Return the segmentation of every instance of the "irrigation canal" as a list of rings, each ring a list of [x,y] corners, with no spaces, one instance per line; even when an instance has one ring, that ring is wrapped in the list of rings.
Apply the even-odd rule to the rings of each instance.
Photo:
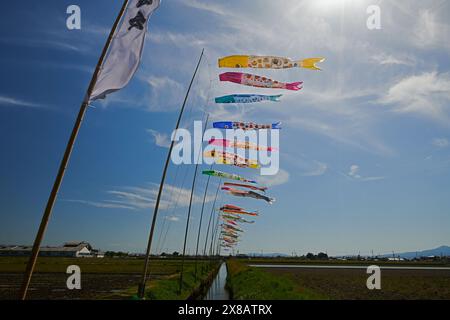
[[[229,300],[230,298],[229,294],[226,288],[225,288],[227,276],[227,269],[225,261],[220,267],[219,272],[218,272],[216,277],[213,281],[207,293],[204,298],[204,300]]]

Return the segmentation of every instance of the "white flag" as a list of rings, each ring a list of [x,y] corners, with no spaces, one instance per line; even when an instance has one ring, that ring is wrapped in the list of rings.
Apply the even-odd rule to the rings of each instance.
[[[107,94],[117,91],[126,86],[133,76],[139,65],[141,58],[147,31],[147,23],[151,15],[160,6],[160,0],[131,0],[127,7],[119,26],[114,35],[106,57],[100,71],[95,85],[89,100],[91,101],[105,98]]]

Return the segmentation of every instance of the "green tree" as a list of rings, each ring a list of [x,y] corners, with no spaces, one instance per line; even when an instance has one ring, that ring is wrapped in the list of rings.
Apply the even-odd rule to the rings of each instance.
[[[317,256],[319,260],[328,260],[328,255],[326,253],[320,252]]]

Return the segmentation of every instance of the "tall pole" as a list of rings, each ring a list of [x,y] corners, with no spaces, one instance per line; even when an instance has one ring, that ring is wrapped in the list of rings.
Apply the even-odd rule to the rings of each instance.
[[[160,243],[164,234],[164,230],[166,223],[167,217],[167,213],[165,217],[163,220],[163,222],[156,246],[156,253],[159,254],[161,249],[163,249],[160,247]],[[174,181],[178,180],[177,179],[178,174],[180,166],[177,166],[177,169],[176,169]],[[174,188],[171,195],[171,199],[174,198],[175,192],[176,194],[176,189]],[[170,209],[170,206],[173,210],[175,206],[174,204],[172,207],[172,202],[168,209]],[[169,223],[169,225],[168,228],[170,225]],[[174,201],[173,203],[175,203]]]
[[[219,232],[217,244],[216,256],[219,258],[220,258],[221,244],[219,238],[220,238],[220,234]]]
[[[118,25],[125,11],[128,4],[128,0],[125,0],[117,17],[114,23],[97,64],[89,85],[84,99],[81,105],[73,128],[68,142],[56,177],[43,214],[39,228],[34,241],[30,257],[26,268],[24,277],[20,292],[20,299],[25,300],[27,293],[36,264],[40,249],[41,244],[45,234],[59,190],[62,181],[79,131],[88,106],[90,97],[97,81],[98,75]]]
[[[198,251],[200,239],[201,230],[203,217],[205,201],[206,199],[208,188],[211,176],[208,176],[204,194],[202,203],[201,212],[198,230],[196,246],[195,259],[195,280],[197,280],[197,263]],[[211,165],[210,167],[210,171],[212,169],[213,165]]]
[[[204,257],[206,255],[206,251],[208,242],[209,232],[210,231],[211,223],[213,215],[216,202],[219,190],[220,190],[221,183],[221,179],[220,178],[216,192],[214,201],[211,209],[210,216],[208,224],[207,233],[206,232],[205,243],[203,253]]]
[[[215,245],[216,237],[217,232],[218,234],[218,230],[220,219],[220,213],[219,213],[216,218],[216,220],[214,224],[214,227],[211,240],[210,249],[210,255],[213,255],[214,251],[213,249]]]
[[[167,156],[159,189],[155,205],[149,236],[144,267],[143,272],[141,277],[141,281],[138,288],[138,297],[142,299],[144,296],[147,277],[148,266],[150,258],[151,248],[159,207],[162,192],[170,159],[174,144],[174,140],[172,140]],[[178,130],[185,107],[190,91],[198,70],[204,53],[204,49],[203,48],[197,64],[184,99],[176,125],[175,130]]]
[[[216,227],[212,244],[211,249],[211,253],[212,257],[211,261],[214,261],[216,258],[216,246],[220,243],[219,239],[221,235],[219,231],[220,223],[220,219],[218,214],[217,220]],[[222,229],[221,227],[220,230]]]
[[[194,176],[193,178],[191,190],[190,199],[186,224],[184,240],[182,258],[181,268],[179,282],[179,293],[181,293],[182,289],[183,274],[184,268],[185,256],[187,240],[188,232],[189,228],[192,203],[194,193],[197,174],[198,169],[199,165],[198,161],[201,155],[201,150],[200,148],[199,153],[197,158],[197,162],[195,166]],[[203,136],[207,126],[209,118],[209,114],[208,114],[206,119],[205,124],[202,135],[202,139],[203,141]]]

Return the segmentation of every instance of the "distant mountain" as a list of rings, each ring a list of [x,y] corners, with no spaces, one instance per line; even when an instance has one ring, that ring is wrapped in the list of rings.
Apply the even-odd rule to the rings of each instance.
[[[444,256],[450,256],[450,246],[440,246],[440,247],[433,249],[431,249],[420,251],[397,253],[395,253],[396,256],[400,256],[400,257],[409,259],[417,257],[439,256],[443,255]],[[392,254],[384,254],[386,255],[382,255],[382,257],[392,257]]]

